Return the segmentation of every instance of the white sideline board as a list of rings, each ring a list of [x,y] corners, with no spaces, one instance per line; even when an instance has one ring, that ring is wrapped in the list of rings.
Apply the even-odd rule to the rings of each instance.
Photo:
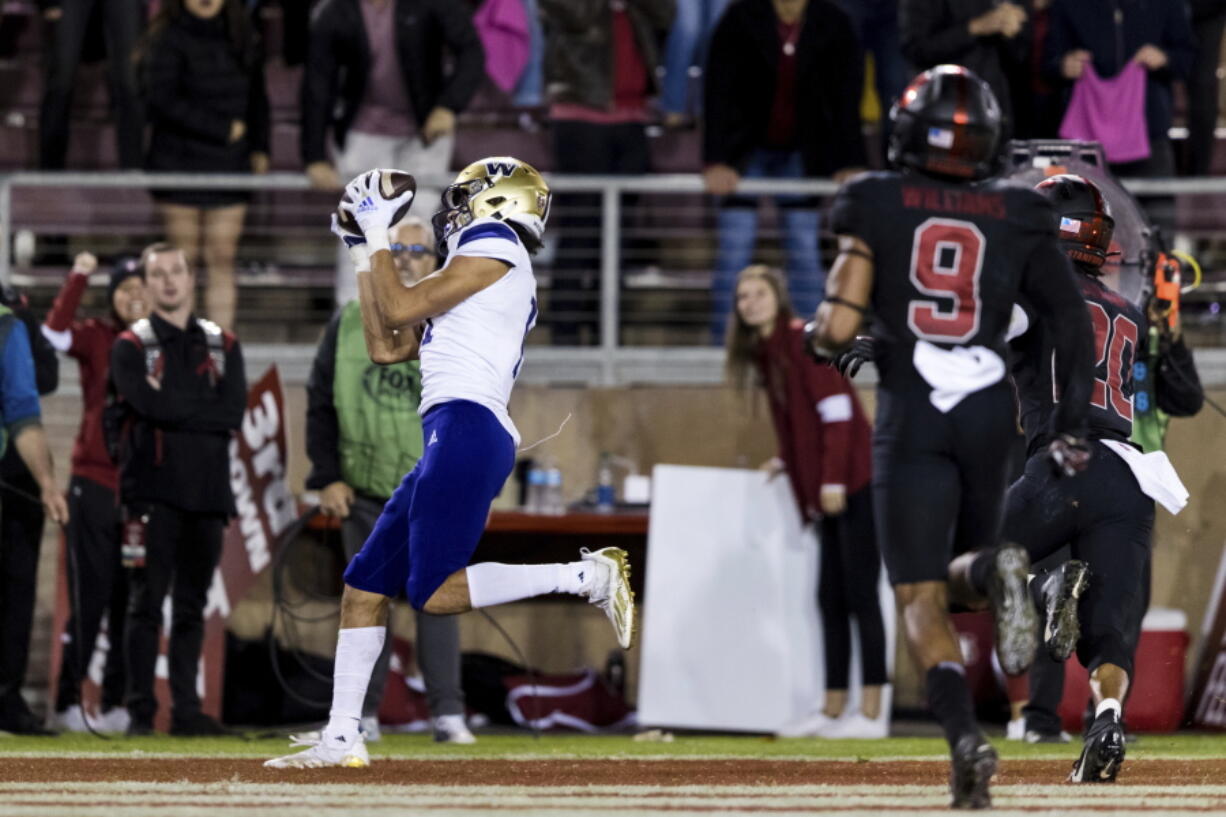
[[[773,732],[820,706],[824,687],[822,642],[817,604],[818,544],[811,525],[803,528],[786,476],[768,481],[763,471],[658,464],[653,471],[638,700],[638,721],[643,725],[710,730]],[[882,577],[888,664],[892,664],[894,633],[893,597]],[[851,705],[859,699],[858,649],[853,647]],[[883,717],[889,717],[889,687],[883,699]]]

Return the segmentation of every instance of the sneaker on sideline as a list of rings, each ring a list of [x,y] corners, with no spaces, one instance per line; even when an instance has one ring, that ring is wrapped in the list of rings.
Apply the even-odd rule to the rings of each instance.
[[[820,708],[797,720],[780,727],[776,732],[777,737],[788,738],[815,737],[822,736],[825,730],[837,720],[826,715]]]
[[[463,715],[459,714],[437,716],[433,721],[433,738],[435,742],[467,745],[476,743],[476,739],[467,726]]]
[[[888,737],[889,729],[888,718],[869,719],[863,712],[857,710],[853,712],[846,713],[834,721],[821,733],[821,737],[832,739],[882,739]]]

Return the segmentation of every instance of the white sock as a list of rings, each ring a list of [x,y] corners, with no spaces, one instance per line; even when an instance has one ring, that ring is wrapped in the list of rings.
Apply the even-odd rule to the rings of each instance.
[[[1117,721],[1122,718],[1122,704],[1118,699],[1112,698],[1105,698],[1098,705],[1095,713],[1095,717],[1100,716],[1104,711],[1113,710]]]
[[[470,566],[466,570],[470,601],[473,608],[488,607],[551,593],[563,593],[578,594],[592,565],[583,561],[565,564],[517,565],[498,563],[482,563]]]
[[[386,626],[339,629],[334,667],[334,689],[329,721],[326,731],[333,735],[343,735],[352,739],[356,736],[362,714],[364,700],[373,669],[383,647],[386,635]]]

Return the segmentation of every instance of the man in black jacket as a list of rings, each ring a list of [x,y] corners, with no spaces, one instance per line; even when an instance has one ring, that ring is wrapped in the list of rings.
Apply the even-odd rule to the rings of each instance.
[[[831,176],[841,181],[866,165],[866,153],[860,126],[860,103],[863,85],[863,54],[848,15],[826,0],[743,0],[730,6],[714,31],[706,65],[703,149],[704,177],[708,192],[725,197],[719,215],[719,252],[713,281],[712,340],[720,344],[732,302],[734,277],[752,262],[757,229],[756,198],[732,197],[741,177],[789,178]],[[824,290],[824,278],[818,250],[819,219],[814,203],[806,197],[781,196],[776,199],[780,211],[789,288],[797,314],[811,314]]]
[[[148,246],[141,257],[154,313],[120,335],[111,352],[111,374],[117,393],[128,412],[120,440],[120,498],[125,510],[125,559],[133,569],[126,637],[129,662],[127,706],[131,717],[129,735],[151,734],[157,708],[154,681],[164,598],[173,584],[173,608],[169,652],[169,673],[173,706],[172,735],[216,735],[222,728],[202,712],[195,679],[203,641],[203,609],[221,551],[224,526],[235,510],[229,475],[229,446],[233,432],[240,427],[246,403],[246,385],[242,353],[236,338],[192,314],[193,276],[180,249],[163,243]]]
[[[1013,109],[1008,78],[1009,72],[1024,59],[1025,51],[1027,14],[1021,3],[993,0],[900,0],[899,21],[903,54],[919,72],[943,63],[966,66],[989,84],[1001,107],[1005,122],[1005,139],[1012,132]]]

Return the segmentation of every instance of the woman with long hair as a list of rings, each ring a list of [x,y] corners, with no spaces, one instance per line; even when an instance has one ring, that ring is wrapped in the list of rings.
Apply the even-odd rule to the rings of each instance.
[[[253,28],[242,0],[163,0],[161,11],[153,21],[137,57],[152,132],[146,168],[157,171],[235,173],[265,173],[269,166],[269,110],[261,55]],[[237,298],[235,257],[250,194],[246,191],[184,190],[153,191],[169,242],[184,249],[193,268],[202,255],[207,274],[204,314],[227,330],[233,329]]]
[[[820,573],[818,597],[824,636],[826,692],[823,706],[780,731],[782,736],[885,737],[889,727],[881,717],[881,687],[887,682],[884,629],[878,593],[880,557],[875,539],[870,492],[870,456],[871,430],[850,383],[832,367],[817,363],[805,353],[802,322],[794,317],[782,275],[771,268],[754,265],[739,272],[735,292],[735,310],[729,322],[726,343],[726,373],[738,390],[761,386],[768,399],[780,453],[763,467],[774,475],[786,471],[803,520],[816,524],[820,534]],[[860,710],[847,710],[852,618],[856,619],[859,636],[863,687]]]

